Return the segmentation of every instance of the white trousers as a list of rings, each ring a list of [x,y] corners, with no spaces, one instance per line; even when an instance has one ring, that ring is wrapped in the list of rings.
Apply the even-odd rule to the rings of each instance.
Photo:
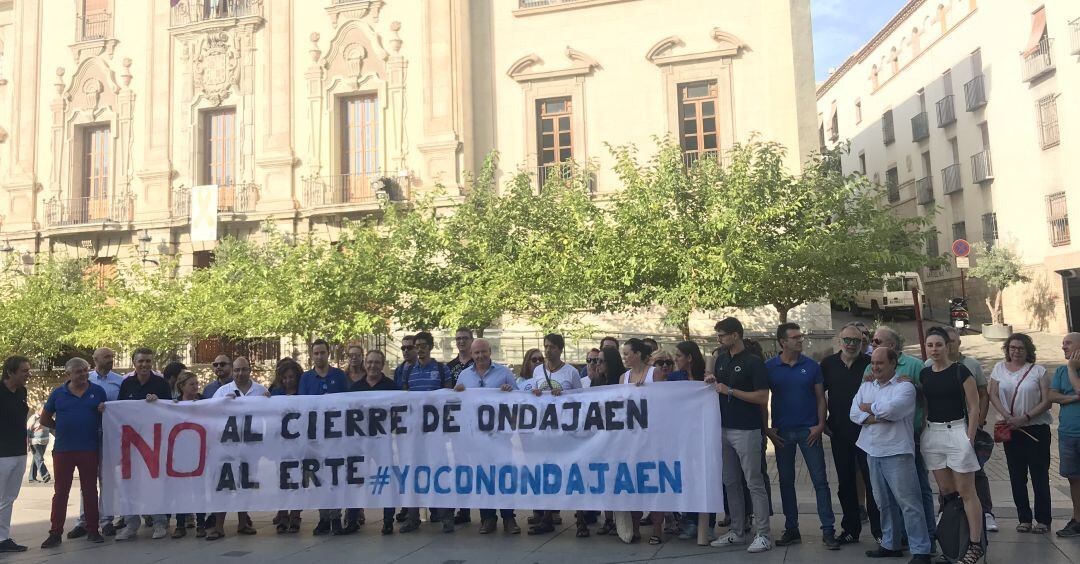
[[[0,458],[0,542],[10,539],[10,527],[13,511],[13,505],[20,491],[24,475],[26,471],[26,455]]]

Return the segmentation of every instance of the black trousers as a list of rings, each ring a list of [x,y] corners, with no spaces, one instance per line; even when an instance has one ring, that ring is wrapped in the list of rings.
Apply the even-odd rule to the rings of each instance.
[[[1049,477],[1050,462],[1051,434],[1049,425],[1032,425],[1021,428],[1031,434],[1038,442],[1019,430],[1014,430],[1010,441],[1004,443],[1004,447],[1014,502],[1017,510],[1018,520],[1022,523],[1031,523],[1033,517],[1032,508],[1029,500],[1027,484],[1029,473],[1034,495],[1034,520],[1048,526],[1051,522],[1051,507]]]
[[[866,494],[866,507],[872,534],[875,538],[881,538],[880,515],[873,496],[866,453],[856,446],[857,435],[853,436],[847,433],[834,433],[831,438],[831,446],[835,469],[837,474],[837,494],[842,510],[841,529],[857,538],[861,535],[862,525],[857,490],[857,468],[862,477]]]

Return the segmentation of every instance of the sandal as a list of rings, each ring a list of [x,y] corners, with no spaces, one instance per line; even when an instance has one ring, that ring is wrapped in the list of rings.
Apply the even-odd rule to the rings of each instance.
[[[649,538],[648,544],[651,545],[659,545],[663,543],[662,538],[659,536],[654,535]]]
[[[1046,534],[1049,530],[1048,525],[1041,523],[1035,523],[1031,529],[1031,532],[1035,534]]]
[[[980,543],[973,543],[969,542],[967,549],[961,558],[957,562],[957,564],[977,564],[983,560],[986,552]]]
[[[605,520],[603,524],[597,530],[595,534],[601,536],[608,535],[615,531],[616,527],[613,521],[609,520]]]
[[[577,526],[576,537],[581,538],[585,538],[590,536],[590,532],[587,525],[583,523],[579,523]]]
[[[1016,527],[1015,531],[1022,533],[1028,533],[1032,531],[1032,523],[1019,523]]]
[[[554,531],[555,527],[550,523],[546,523],[542,522],[530,527],[528,531],[528,535],[536,535],[550,533]]]

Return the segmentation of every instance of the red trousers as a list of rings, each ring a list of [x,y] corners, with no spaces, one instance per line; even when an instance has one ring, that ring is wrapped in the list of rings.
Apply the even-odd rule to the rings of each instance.
[[[75,469],[79,471],[81,490],[85,516],[85,526],[88,532],[97,532],[99,527],[98,494],[97,490],[99,463],[98,451],[79,451],[59,452],[53,451],[54,495],[52,501],[50,534],[63,534],[70,491]]]

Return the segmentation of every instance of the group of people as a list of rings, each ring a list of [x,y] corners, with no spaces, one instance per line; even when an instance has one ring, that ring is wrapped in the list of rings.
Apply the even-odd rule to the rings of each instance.
[[[1067,334],[1062,346],[1066,361],[1051,378],[1036,361],[1033,341],[1023,333],[1010,336],[988,380],[978,362],[960,353],[960,335],[949,326],[930,329],[924,343],[929,358],[925,362],[903,352],[902,336],[887,326],[870,333],[860,324],[847,324],[838,333],[839,351],[817,362],[804,354],[805,335],[798,324],[784,323],[775,330],[779,354],[767,361],[735,317],[715,323],[718,345],[710,367],[695,342],[683,341],[668,351],[648,339],[604,337],[579,370],[564,360],[565,338],[555,333],[544,336],[542,349],[527,350],[518,371],[492,361],[490,343],[464,328],[455,333],[456,356],[445,364],[431,357],[435,338],[425,331],[401,339],[402,362],[387,376],[385,353],[350,345],[346,370],[330,365],[330,344],[318,339],[310,345],[311,368],[306,371],[291,357],[278,362],[269,388],[253,380],[248,358],[220,355],[212,362],[215,378],[200,390],[197,376],[178,362],[154,372],[154,352],[139,348],[132,354],[133,371],[125,376],[113,372],[114,352],[104,347],[92,353],[93,366],[79,357],[66,362],[67,381],[51,392],[35,424],[54,431],[53,463],[55,476],[50,531],[42,549],[62,543],[70,488],[76,468],[80,475],[82,512],[67,538],[134,540],[144,520],[157,539],[168,536],[169,515],[112,517],[100,514],[98,492],[101,413],[115,400],[196,401],[205,398],[327,394],[387,390],[415,392],[488,388],[544,395],[603,385],[648,385],[665,381],[698,380],[718,395],[722,417],[723,481],[727,532],[714,538],[715,514],[706,536],[714,547],[746,546],[751,554],[802,542],[795,485],[795,458],[801,453],[812,481],[824,547],[833,550],[859,542],[865,515],[877,546],[865,553],[870,558],[899,557],[909,547],[913,562],[928,562],[935,551],[937,514],[929,474],[934,474],[940,506],[961,503],[970,538],[955,558],[963,564],[977,564],[986,554],[985,531],[997,530],[987,478],[982,470],[994,441],[984,429],[991,405],[1000,417],[994,434],[1004,447],[1021,532],[1046,533],[1050,527],[1050,406],[1060,404],[1059,445],[1062,475],[1070,481],[1074,517],[1056,535],[1080,538],[1080,334]],[[0,400],[0,553],[27,550],[10,538],[10,519],[26,466],[29,360],[17,355],[4,360]],[[640,539],[640,526],[651,526],[650,544],[661,544],[668,534],[684,539],[697,537],[697,515],[633,514],[633,540]],[[363,508],[320,508],[314,535],[354,534],[365,521]],[[223,537],[225,514],[176,514],[172,538],[186,537],[188,528],[210,541]],[[775,450],[784,522],[779,538],[773,539],[770,523],[772,507],[765,458],[766,440]],[[409,533],[420,528],[420,508],[383,508],[382,534]],[[613,514],[584,510],[575,513],[577,537],[615,533]],[[513,509],[481,509],[479,533],[494,534],[500,517],[506,534],[521,533]],[[429,514],[447,533],[472,520],[469,509],[433,508]],[[528,534],[550,534],[561,521],[558,511],[536,511],[528,518]],[[829,435],[842,515],[837,527],[823,445]],[[301,511],[281,510],[272,520],[279,535],[300,531]],[[239,512],[237,534],[257,534],[249,514]],[[1028,480],[1034,493],[1034,512],[1028,498]]]

